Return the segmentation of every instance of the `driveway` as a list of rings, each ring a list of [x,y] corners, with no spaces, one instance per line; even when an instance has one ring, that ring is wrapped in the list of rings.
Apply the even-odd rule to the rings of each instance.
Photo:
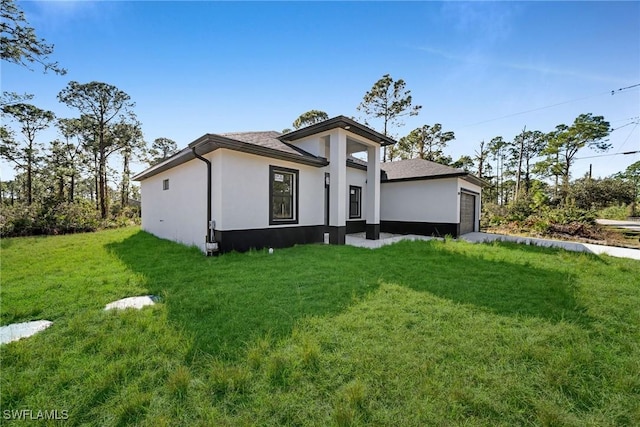
[[[629,220],[623,221],[617,220],[601,219],[597,219],[596,222],[601,225],[608,226],[623,228],[640,232],[640,221]]]
[[[524,237],[511,236],[487,233],[475,232],[461,235],[459,239],[474,243],[480,243],[496,241],[501,241],[540,246],[562,248],[569,251],[582,252],[586,252],[600,255],[604,254],[615,257],[619,257],[640,260],[640,250],[617,247],[565,241]]]

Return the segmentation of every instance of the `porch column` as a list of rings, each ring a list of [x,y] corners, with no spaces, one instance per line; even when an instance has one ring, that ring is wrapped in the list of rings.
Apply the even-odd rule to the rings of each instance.
[[[330,134],[330,156],[329,160],[330,182],[330,188],[329,197],[330,201],[329,224],[329,240],[331,244],[345,244],[346,236],[346,201],[347,197],[346,182],[346,132],[340,128]]]
[[[366,239],[378,240],[380,233],[380,146],[368,146],[367,169],[366,205]]]

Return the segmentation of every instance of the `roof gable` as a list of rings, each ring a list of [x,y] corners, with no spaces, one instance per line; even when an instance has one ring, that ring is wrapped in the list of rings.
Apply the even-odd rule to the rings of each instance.
[[[369,140],[376,142],[383,146],[395,144],[397,142],[389,137],[382,134],[347,117],[341,115],[297,130],[280,136],[279,139],[282,141],[294,141],[305,137],[337,128],[342,128]]]

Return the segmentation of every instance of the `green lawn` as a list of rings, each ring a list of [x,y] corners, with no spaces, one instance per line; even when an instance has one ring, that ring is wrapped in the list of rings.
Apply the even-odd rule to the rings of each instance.
[[[53,326],[36,336],[0,347],[1,361],[0,417],[4,424],[7,410],[67,410],[69,418],[64,425],[261,425],[416,425],[546,425],[575,426],[640,425],[640,262],[508,244],[474,245],[455,241],[404,242],[373,251],[361,248],[311,245],[279,250],[271,255],[264,251],[207,258],[194,249],[158,239],[134,228],[67,236],[8,239],[2,240],[1,324],[40,319],[54,320]],[[160,295],[161,304],[138,311],[104,312],[104,305],[119,298],[145,294]]]

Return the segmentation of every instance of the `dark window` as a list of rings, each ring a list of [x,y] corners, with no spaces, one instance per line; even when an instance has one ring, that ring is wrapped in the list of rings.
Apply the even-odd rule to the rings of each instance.
[[[168,190],[169,188],[169,179],[164,179],[163,182],[163,190]]]
[[[354,218],[361,218],[361,187],[355,186],[349,186],[349,218],[353,219]]]
[[[293,224],[298,223],[298,170],[270,166],[270,224]]]

